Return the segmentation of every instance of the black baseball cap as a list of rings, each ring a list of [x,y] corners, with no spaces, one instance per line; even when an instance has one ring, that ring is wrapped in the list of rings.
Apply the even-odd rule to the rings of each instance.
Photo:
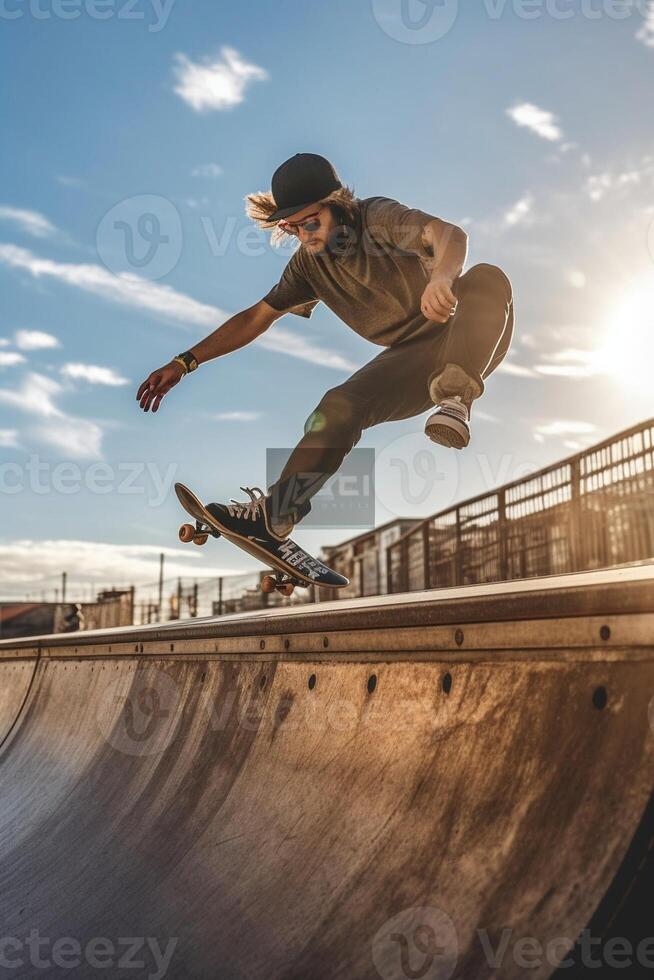
[[[325,157],[310,153],[297,153],[282,164],[274,173],[271,185],[272,193],[277,209],[267,220],[278,221],[293,214],[322,199],[343,186],[334,167]]]

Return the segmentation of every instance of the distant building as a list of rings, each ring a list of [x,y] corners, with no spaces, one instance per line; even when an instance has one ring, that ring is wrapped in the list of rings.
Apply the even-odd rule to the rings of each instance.
[[[0,639],[6,639],[101,628],[113,628],[121,626],[132,625],[134,621],[134,588],[120,590],[109,590],[98,593],[96,602],[84,603],[66,602],[0,602]]]
[[[0,607],[0,639],[8,639],[46,634],[53,632],[56,604],[41,602],[1,602]]]
[[[383,594],[388,591],[387,549],[417,524],[417,520],[406,518],[396,518],[378,527],[346,540],[338,545],[322,548],[321,559],[332,568],[350,579],[349,587],[337,590],[318,589],[318,601]]]

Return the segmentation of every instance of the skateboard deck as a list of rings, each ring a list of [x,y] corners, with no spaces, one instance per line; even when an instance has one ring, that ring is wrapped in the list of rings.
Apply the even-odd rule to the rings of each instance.
[[[308,553],[289,538],[275,546],[265,547],[256,540],[234,534],[227,530],[190,489],[181,483],[175,483],[175,491],[181,505],[188,514],[195,519],[195,526],[187,524],[180,526],[179,537],[185,543],[191,542],[203,546],[210,537],[222,537],[274,570],[276,576],[265,576],[262,582],[262,590],[269,593],[275,589],[286,595],[290,595],[296,586],[306,588],[312,585],[333,588],[343,588],[349,585],[349,580]]]

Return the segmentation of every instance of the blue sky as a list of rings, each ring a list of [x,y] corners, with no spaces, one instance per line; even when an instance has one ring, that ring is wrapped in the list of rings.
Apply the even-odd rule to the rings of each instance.
[[[158,4],[81,0],[6,0],[0,8],[4,154],[0,160],[0,499],[0,595],[17,596],[52,587],[64,567],[72,581],[108,585],[155,580],[159,551],[165,551],[167,575],[204,576],[255,567],[223,542],[205,549],[184,548],[175,541],[180,512],[171,487],[180,478],[209,499],[241,498],[240,485],[265,485],[265,448],[293,446],[320,395],[379,352],[320,306],[310,320],[285,316],[255,344],[206,366],[175,388],[156,417],[139,413],[133,392],[150,371],[262,296],[276,282],[291,252],[273,249],[245,218],[242,198],[250,191],[268,188],[275,167],[298,150],[324,153],[359,196],[385,195],[463,225],[471,238],[468,266],[480,261],[499,263],[513,280],[517,331],[511,355],[476,406],[472,445],[461,455],[431,446],[422,433],[424,418],[369,429],[360,445],[377,451],[377,524],[400,514],[422,517],[570,454],[652,414],[651,376],[654,281],[654,137],[645,107],[654,79],[654,4],[613,2],[469,3],[385,0],[224,4],[200,0]],[[352,529],[298,530],[297,539],[312,551],[352,535]],[[430,452],[439,478],[425,490],[417,460]],[[146,263],[152,231],[170,238]],[[136,224],[142,214],[155,214],[158,227]],[[396,459],[402,460],[408,483],[399,486]]]

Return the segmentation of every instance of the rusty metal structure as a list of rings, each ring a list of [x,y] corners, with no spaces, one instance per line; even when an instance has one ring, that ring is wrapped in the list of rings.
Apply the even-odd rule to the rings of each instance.
[[[654,419],[648,420],[593,447],[531,475],[427,518],[388,548],[388,589],[390,593],[524,578],[600,568],[654,557]]]
[[[165,977],[189,980],[397,980],[409,976],[487,980],[543,980],[581,953],[573,938],[592,934],[594,962],[607,964],[616,944],[630,943],[632,962],[650,930],[654,886],[654,563],[605,571],[249,612],[190,622],[10,640],[0,643],[0,862],[3,975],[26,977]]]

